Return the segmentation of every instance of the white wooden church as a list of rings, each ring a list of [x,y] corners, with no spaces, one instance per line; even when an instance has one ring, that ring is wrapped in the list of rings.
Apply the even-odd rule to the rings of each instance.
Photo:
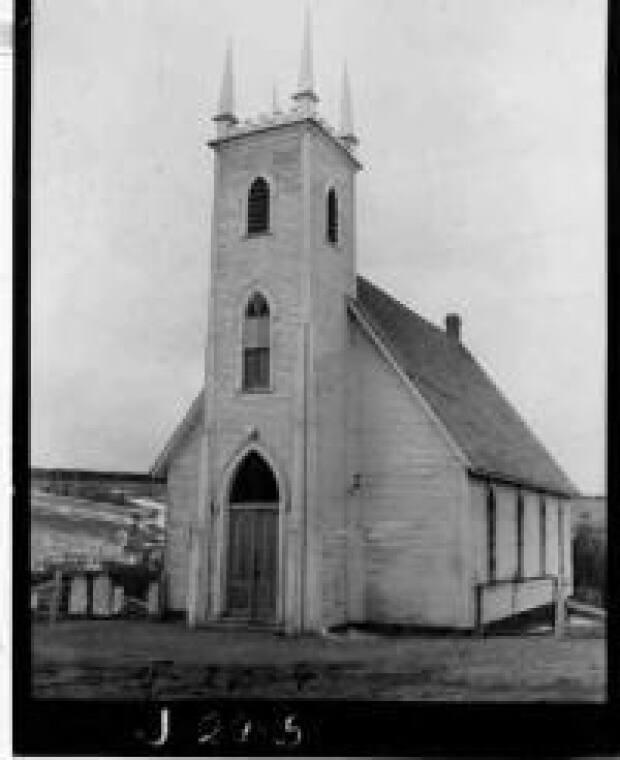
[[[269,624],[290,632],[315,631],[343,623],[390,623],[470,629],[552,601],[556,591],[571,592],[570,500],[574,486],[462,343],[460,317],[448,314],[444,328],[437,327],[361,276],[356,269],[356,174],[360,170],[347,73],[343,78],[340,130],[335,130],[319,116],[313,76],[310,23],[306,17],[298,88],[291,109],[240,123],[235,114],[231,49],[227,53],[213,141],[214,192],[204,387],[156,460],[151,473],[167,478],[170,505],[166,561],[168,610],[185,612],[190,625],[221,620]]]

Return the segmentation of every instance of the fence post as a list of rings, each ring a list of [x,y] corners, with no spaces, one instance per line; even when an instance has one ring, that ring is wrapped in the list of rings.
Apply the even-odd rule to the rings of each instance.
[[[50,624],[54,624],[56,622],[59,610],[60,604],[62,585],[62,570],[55,570],[54,575],[54,583],[50,602],[49,613],[49,620]]]

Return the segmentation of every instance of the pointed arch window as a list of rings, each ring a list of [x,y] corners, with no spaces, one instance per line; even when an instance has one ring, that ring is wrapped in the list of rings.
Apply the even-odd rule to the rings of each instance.
[[[275,476],[271,468],[257,452],[251,450],[245,457],[237,469],[231,489],[229,500],[231,504],[244,503],[277,503],[279,499],[279,490]]]
[[[326,223],[326,233],[327,241],[332,244],[336,244],[338,241],[338,198],[335,190],[333,187],[329,189],[327,196]]]
[[[257,177],[252,183],[249,190],[248,196],[247,231],[248,235],[263,233],[269,231],[270,199],[269,183],[262,177]]]
[[[268,390],[270,385],[270,312],[268,302],[261,293],[256,292],[250,298],[246,305],[244,314],[243,333],[243,373],[242,386],[245,391]]]

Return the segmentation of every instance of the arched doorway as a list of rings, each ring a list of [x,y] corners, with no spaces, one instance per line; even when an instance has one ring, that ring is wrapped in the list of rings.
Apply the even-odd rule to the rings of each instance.
[[[237,468],[230,485],[228,503],[228,544],[226,610],[227,614],[234,617],[266,621],[275,619],[276,611],[278,564],[278,511],[280,496],[277,481],[271,468],[258,452],[250,451],[243,459]]]

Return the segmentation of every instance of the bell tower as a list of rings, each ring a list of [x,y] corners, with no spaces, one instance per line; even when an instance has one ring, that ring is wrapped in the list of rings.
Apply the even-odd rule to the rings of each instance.
[[[228,43],[212,141],[214,186],[211,237],[207,343],[205,355],[205,413],[198,501],[192,523],[187,606],[190,624],[227,617],[260,617],[292,630],[314,630],[346,618],[346,593],[341,576],[346,564],[346,544],[339,537],[346,528],[346,426],[347,360],[349,341],[346,298],[356,294],[355,177],[361,166],[357,157],[348,74],[343,73],[340,130],[334,129],[319,113],[313,73],[311,18],[306,11],[299,76],[290,109],[280,110],[274,89],[272,112],[240,121],[235,108],[232,44]],[[234,501],[232,493],[271,494],[268,502]],[[258,482],[261,478],[271,483],[270,489]]]

